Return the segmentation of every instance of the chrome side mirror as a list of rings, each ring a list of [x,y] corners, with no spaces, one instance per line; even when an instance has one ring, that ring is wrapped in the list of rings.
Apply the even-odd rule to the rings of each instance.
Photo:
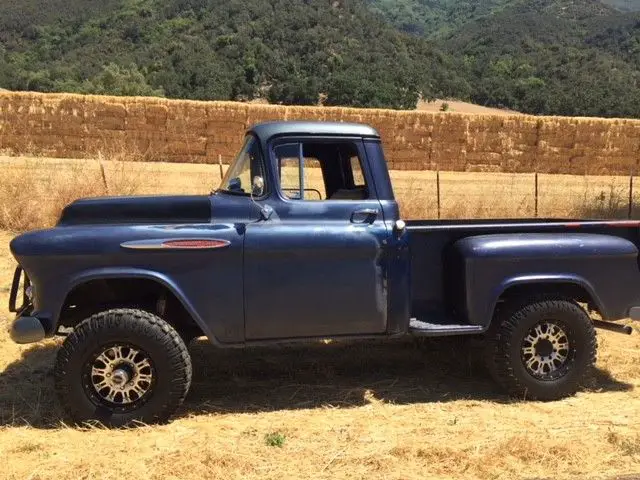
[[[264,181],[263,177],[259,176],[255,176],[253,177],[252,188],[252,194],[255,196],[262,196],[264,193]]]

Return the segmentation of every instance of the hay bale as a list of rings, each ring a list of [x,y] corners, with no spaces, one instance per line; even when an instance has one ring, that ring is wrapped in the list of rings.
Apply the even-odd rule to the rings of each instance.
[[[231,122],[246,125],[248,105],[230,102],[211,102],[206,105],[207,117],[208,121]]]
[[[127,131],[144,131],[150,128],[146,120],[146,107],[144,103],[131,99],[132,100],[125,101],[124,104],[126,111],[126,119],[125,123]]]
[[[570,119],[564,118],[560,119],[556,118],[551,118],[541,122],[538,132],[539,132],[539,143],[543,142],[550,147],[563,148],[572,148],[575,143],[576,134],[578,126],[578,121],[575,119]]]
[[[93,129],[84,139],[85,145],[85,149],[88,154],[94,155],[100,152],[126,153],[127,132],[115,130],[105,130]]]
[[[222,121],[218,119],[208,119],[205,129],[205,134],[209,136],[214,136],[218,135],[227,136],[236,134],[242,131],[243,135],[247,128],[244,122],[232,121],[234,122],[228,122]]]
[[[168,115],[168,106],[165,104],[160,104],[153,102],[155,103],[147,104],[145,106],[145,118],[147,124],[159,127],[165,127]]]
[[[31,137],[27,135],[22,135],[16,134],[10,133],[12,134],[4,134],[0,135],[0,151],[8,151],[13,154],[19,154],[27,151],[30,149],[31,141]]]
[[[270,121],[280,121],[286,119],[285,114],[287,112],[286,107],[271,105],[249,105],[247,112],[246,123],[247,127],[260,123]]]
[[[508,135],[504,133],[492,132],[479,132],[473,135],[468,135],[466,143],[466,151],[471,152],[502,151],[509,150],[512,146],[512,142]]]
[[[496,152],[467,152],[466,156],[467,168],[471,165],[481,164],[482,165],[502,165],[503,159],[503,154]]]
[[[169,132],[188,132],[192,134],[203,134],[207,131],[208,115],[207,108],[205,102],[173,102],[168,105],[167,120],[166,126]]]
[[[207,137],[190,136],[185,135],[181,136],[169,136],[166,143],[166,152],[169,154],[184,155],[206,155],[207,147]]]
[[[0,123],[0,131],[4,134],[38,134],[42,132],[43,128],[42,114],[35,115],[11,113],[3,114],[1,125]]]
[[[504,171],[540,171],[583,174],[587,171],[621,173],[635,168],[640,158],[640,122],[636,120],[612,120],[522,116],[481,116],[378,109],[369,109],[252,105],[229,102],[203,102],[163,99],[0,92],[0,148],[24,152],[42,149],[41,153],[75,155],[79,152],[121,148],[167,155],[173,161],[216,161],[219,153],[226,163],[235,155],[243,140],[244,130],[249,124],[267,120],[290,119],[361,122],[376,128],[383,139],[389,166],[400,169],[494,169],[498,167]]]

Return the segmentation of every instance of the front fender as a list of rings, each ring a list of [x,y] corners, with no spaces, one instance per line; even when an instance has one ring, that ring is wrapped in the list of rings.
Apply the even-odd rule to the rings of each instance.
[[[213,343],[217,344],[218,342],[213,332],[200,316],[197,310],[177,283],[165,274],[155,271],[144,269],[117,267],[108,267],[106,268],[98,268],[77,273],[73,275],[68,283],[61,302],[58,306],[56,318],[59,318],[64,301],[74,289],[88,282],[96,280],[119,279],[146,279],[159,283],[172,293],[181,303],[186,310],[196,323]]]
[[[640,305],[640,273],[638,267],[638,250],[632,242],[619,237],[595,234],[571,233],[558,234],[554,233],[542,234],[533,233],[529,234],[503,234],[468,237],[457,241],[452,247],[449,258],[453,270],[450,274],[453,300],[458,315],[470,323],[489,327],[498,299],[511,287],[526,285],[540,285],[547,293],[550,285],[573,285],[585,290],[598,308],[604,319],[618,319],[627,317],[630,307]]]
[[[47,336],[56,332],[60,314],[68,294],[81,283],[102,278],[145,278],[161,284],[174,294],[212,342],[227,345],[244,343],[243,268],[244,231],[235,223],[219,223],[213,224],[183,225],[126,225],[70,226],[23,234],[12,241],[11,250],[19,264],[27,273],[33,285],[33,314],[42,320]],[[150,242],[155,247],[166,241],[185,239],[221,243],[225,248],[148,248]]]

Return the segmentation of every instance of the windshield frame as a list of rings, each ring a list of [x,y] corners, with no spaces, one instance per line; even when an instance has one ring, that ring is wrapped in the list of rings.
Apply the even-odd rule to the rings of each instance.
[[[258,199],[263,198],[268,195],[269,185],[267,178],[267,165],[263,154],[262,153],[259,139],[254,135],[250,133],[245,136],[242,147],[232,161],[224,175],[216,193],[223,193],[232,195]],[[253,177],[250,172],[251,184],[248,192],[242,192],[225,188],[231,179],[238,176],[238,168],[245,165],[246,161],[246,156],[252,148],[256,148],[258,153],[262,171],[262,177],[265,185],[261,195],[253,195],[252,192]]]

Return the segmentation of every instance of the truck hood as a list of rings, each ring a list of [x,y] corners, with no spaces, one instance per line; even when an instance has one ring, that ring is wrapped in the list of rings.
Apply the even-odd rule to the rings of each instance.
[[[210,197],[206,196],[138,196],[134,197],[103,197],[78,200],[65,207],[58,223],[60,226],[83,225],[121,224],[156,224],[207,223],[211,221],[211,206]]]

